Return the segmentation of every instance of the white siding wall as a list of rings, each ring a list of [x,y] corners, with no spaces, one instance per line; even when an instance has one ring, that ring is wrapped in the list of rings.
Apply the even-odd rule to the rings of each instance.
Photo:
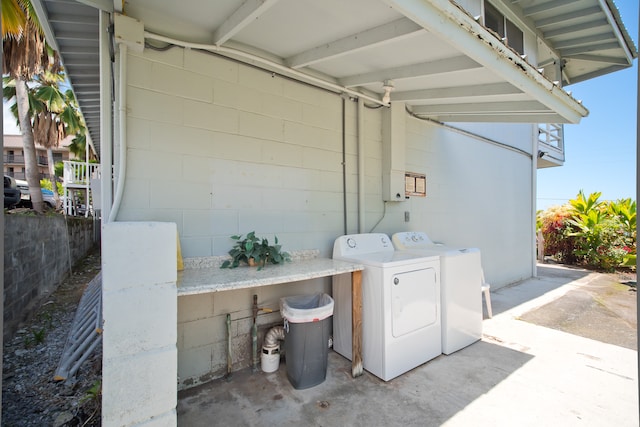
[[[184,257],[225,255],[232,245],[229,236],[254,230],[263,237],[278,236],[285,250],[320,248],[322,256],[330,256],[334,239],[344,233],[342,181],[342,100],[339,96],[212,55],[176,48],[163,53],[147,50],[129,56],[128,85],[128,152],[127,181],[118,220],[176,222]],[[495,288],[531,275],[531,159],[441,127],[407,117],[407,171],[426,172],[428,197],[384,205],[381,194],[381,109],[365,109],[365,230],[390,233],[403,230],[426,230],[434,239],[457,245],[480,247],[486,274]],[[251,295],[257,294],[260,306],[276,309],[281,296],[331,289],[328,279],[259,289],[178,298],[178,374],[182,388],[223,374],[226,367],[226,313],[232,314],[234,369],[250,364]],[[357,190],[356,103],[346,101],[346,142],[348,233],[357,232]],[[260,316],[262,331],[281,320],[278,312]],[[515,145],[530,146],[530,136],[512,133],[509,137]],[[404,211],[410,211],[412,221],[404,223]]]
[[[451,246],[480,248],[486,277],[494,289],[530,277],[532,273],[532,188],[531,157],[523,153],[502,148],[480,139],[454,132],[437,125],[415,119],[409,119],[407,145],[408,171],[423,172],[427,174],[427,198],[411,198],[410,206],[412,221],[407,225],[410,230],[424,230],[435,240]],[[525,140],[531,145],[531,133],[524,130],[521,134],[505,132],[503,140],[519,146]],[[510,126],[489,124],[484,128],[496,130],[503,126],[508,130]],[[525,130],[531,129],[529,125],[525,125]]]

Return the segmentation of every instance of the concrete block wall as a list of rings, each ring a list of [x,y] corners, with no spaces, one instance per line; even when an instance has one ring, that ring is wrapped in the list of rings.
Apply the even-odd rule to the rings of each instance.
[[[285,250],[319,249],[321,256],[330,256],[334,239],[344,233],[342,100],[341,96],[218,56],[177,48],[162,52],[130,53],[128,63],[128,174],[119,219],[126,221],[156,221],[176,223],[184,257],[225,255],[233,243],[228,236],[254,231],[270,240],[277,235]],[[531,198],[531,161],[464,135],[407,116],[407,171],[427,173],[427,197],[387,203],[382,202],[382,141],[380,108],[364,108],[364,189],[365,193],[363,230],[389,233],[407,230],[426,230],[457,244],[478,246],[496,261],[490,261],[486,273],[495,288],[502,284],[492,276],[499,273],[505,284],[531,271],[530,242],[522,237],[530,227],[531,216],[525,213]],[[232,314],[232,346],[234,369],[250,366],[249,348],[252,292],[237,291],[205,296],[180,297],[178,303],[178,374],[181,388],[224,375],[226,367],[226,313]],[[347,233],[358,232],[358,195],[357,104],[350,100],[345,101],[345,145]],[[275,307],[280,296],[330,290],[329,280],[257,289],[260,304]],[[507,244],[511,263],[509,273],[502,275],[502,251],[493,241]],[[494,208],[484,209],[488,203],[502,202],[508,226]],[[262,329],[279,320],[276,315],[259,316]],[[404,211],[410,211],[411,221],[404,222]]]
[[[176,424],[177,384],[177,293],[176,289],[177,263],[176,226],[171,223],[147,222],[111,222],[103,227],[102,251],[103,269],[103,316],[104,322],[103,343],[102,426],[167,425]]]
[[[231,349],[232,371],[251,367],[253,362],[251,332],[253,320],[252,315],[253,295],[257,295],[259,307],[269,311],[259,311],[257,323],[258,327],[258,359],[264,336],[272,326],[284,324],[279,308],[280,298],[300,294],[331,293],[331,288],[329,279],[317,279],[312,281],[296,282],[273,286],[208,294],[182,296],[178,298],[178,389],[185,389],[224,376],[227,372],[228,335],[226,321],[227,312],[231,315]]]
[[[319,249],[327,256],[333,241],[343,231],[342,140],[342,100],[339,96],[212,55],[176,49],[176,52],[147,52],[129,57],[128,162],[131,166],[119,219],[128,220],[147,220],[170,221],[178,225],[184,257],[225,255],[231,246],[230,235],[254,231],[272,239],[275,234],[290,249]],[[347,148],[348,192],[353,195],[357,188],[357,163],[355,139],[355,104],[348,101]],[[369,138],[367,155],[372,157],[371,175],[378,174],[380,131],[376,130]],[[178,90],[169,87],[165,76],[177,74],[186,88]],[[349,210],[354,228],[355,209],[354,196],[350,196]],[[383,207],[381,200],[376,206],[380,213]],[[378,112],[370,114],[377,121]]]
[[[95,233],[100,224],[91,219],[66,217],[60,215],[40,216],[10,214],[4,216],[5,225],[4,234],[4,340],[12,337],[22,321],[26,320],[40,303],[57,288],[60,283],[70,272],[73,265],[85,256],[91,249],[99,244],[99,233]]]

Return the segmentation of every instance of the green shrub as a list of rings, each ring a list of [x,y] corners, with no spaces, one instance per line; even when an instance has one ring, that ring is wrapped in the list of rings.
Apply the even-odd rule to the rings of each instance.
[[[636,203],[630,199],[619,200],[615,202],[602,202],[598,200],[602,193],[596,192],[586,197],[582,191],[565,206],[551,208],[538,214],[537,223],[545,240],[544,247],[545,255],[552,256],[559,262],[580,265],[610,271],[620,266],[635,267],[636,251]]]
[[[567,264],[574,264],[577,260],[575,255],[576,243],[576,238],[570,235],[574,230],[569,221],[571,217],[570,206],[566,205],[563,206],[550,208],[538,215],[538,223],[543,235],[544,241],[544,255],[553,257],[559,262]]]
[[[602,217],[598,216],[598,221],[594,222],[589,218],[578,217],[571,221],[580,229],[572,234],[578,237],[578,247],[576,250],[576,255],[581,262],[587,266],[610,271],[623,264],[625,255],[626,255],[624,234],[622,231],[620,222],[614,217]]]

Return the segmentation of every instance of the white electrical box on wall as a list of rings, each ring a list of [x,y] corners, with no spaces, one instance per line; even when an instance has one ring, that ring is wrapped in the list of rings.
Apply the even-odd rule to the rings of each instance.
[[[392,102],[390,107],[384,109],[382,116],[382,196],[384,201],[405,201],[405,156],[406,122],[405,104],[402,102]]]

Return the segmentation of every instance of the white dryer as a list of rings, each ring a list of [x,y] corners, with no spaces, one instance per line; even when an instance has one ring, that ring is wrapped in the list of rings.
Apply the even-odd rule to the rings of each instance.
[[[333,258],[357,262],[365,266],[362,276],[362,334],[363,348],[362,353],[364,369],[385,381],[390,380],[422,364],[441,354],[440,291],[440,263],[437,255],[427,256],[395,251],[390,238],[386,234],[372,233],[340,236],[334,241]],[[334,311],[333,349],[348,359],[352,357],[351,281],[349,275],[334,276],[333,285]]]
[[[478,248],[453,248],[433,243],[424,232],[399,232],[392,236],[393,243],[397,251],[408,252],[418,255],[429,256],[438,255],[440,259],[441,283],[442,333],[442,352],[448,355],[477,341],[482,337],[482,296],[481,292],[482,280],[481,253]]]

